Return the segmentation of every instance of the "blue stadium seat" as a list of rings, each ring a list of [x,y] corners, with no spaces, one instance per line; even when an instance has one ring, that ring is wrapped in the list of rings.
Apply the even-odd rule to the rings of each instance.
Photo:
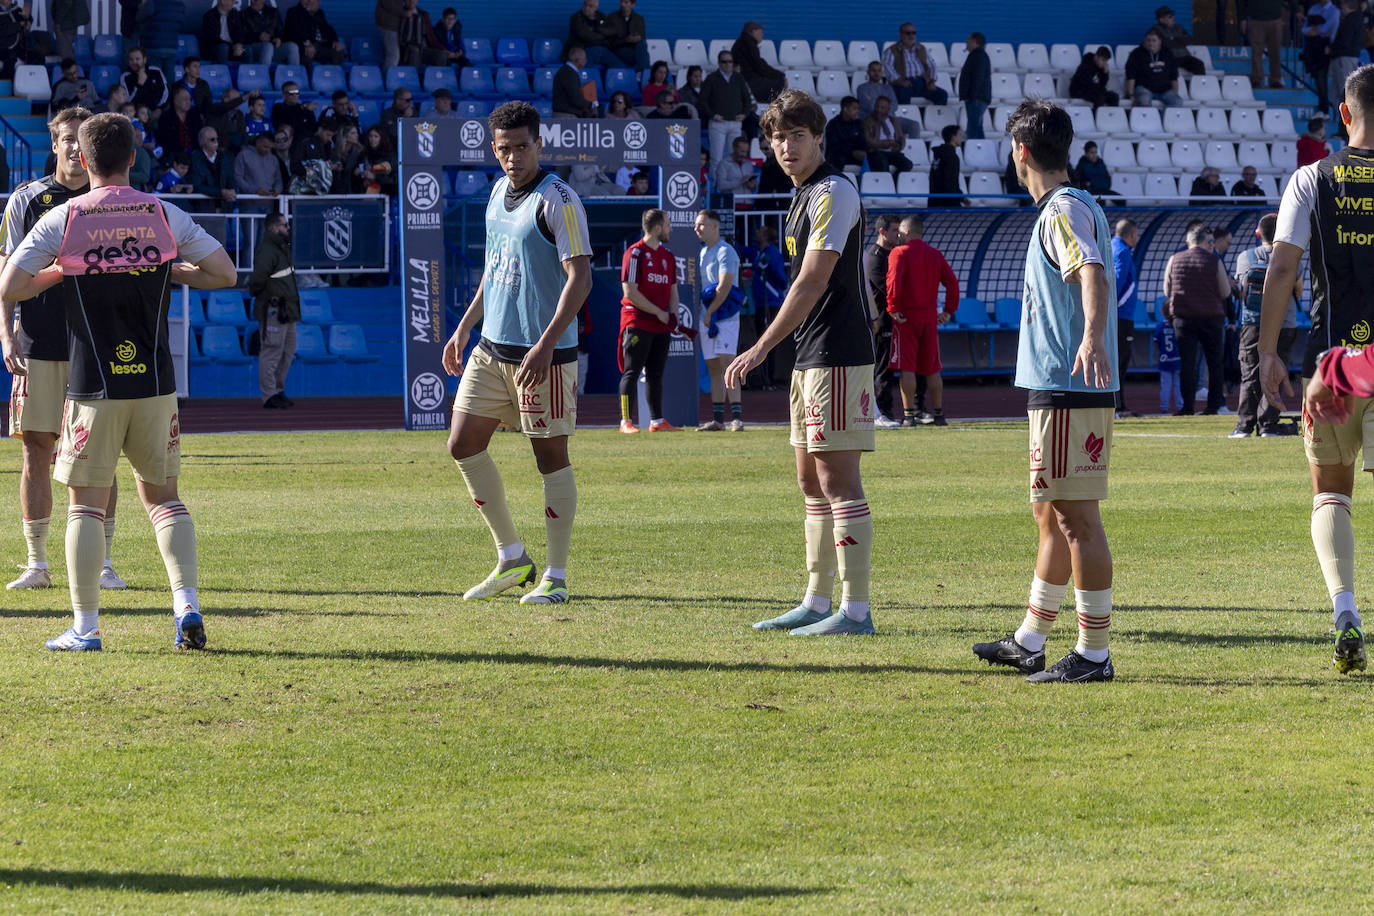
[[[312,90],[327,97],[336,91],[347,89],[347,82],[344,68],[337,65],[316,65],[312,73],[311,84]]]
[[[398,88],[408,88],[414,93],[422,91],[422,86],[418,71],[414,67],[404,66],[394,66],[387,69],[385,76],[385,90],[391,93]]]
[[[382,60],[381,48],[378,37],[374,36],[352,38],[350,45],[350,60],[355,64],[380,64]]]
[[[349,71],[349,88],[353,93],[368,94],[380,94],[384,92],[384,84],[380,67],[368,64],[366,65],[354,65]]]
[[[423,85],[426,92],[432,93],[441,88],[447,89],[452,93],[457,94],[459,90],[457,77],[453,68],[445,66],[431,66],[425,68],[423,75]]]
[[[238,328],[224,325],[209,325],[202,331],[201,348],[203,355],[213,361],[230,365],[242,365],[250,363],[254,360],[244,353]]]
[[[551,99],[553,84],[556,68],[548,67],[543,67],[534,72],[532,80],[532,89],[536,96]]]
[[[541,119],[548,120],[553,119],[553,111],[551,99],[547,98],[537,98],[531,101],[531,104],[539,114]]]
[[[324,290],[312,289],[299,291],[301,315],[302,322],[318,325],[329,325],[334,323],[335,319],[328,294]]]
[[[504,67],[496,71],[494,82],[495,89],[501,96],[513,99],[527,99],[533,96],[526,70],[516,67]]]
[[[1156,320],[1162,319],[1163,315],[1163,307],[1167,297],[1160,295],[1154,301],[1153,306],[1153,314]]]
[[[109,64],[120,65],[124,63],[122,50],[123,40],[121,35],[96,35],[93,41],[93,54],[96,61]]]
[[[302,322],[297,324],[296,332],[297,336],[295,359],[308,364],[327,364],[337,362],[336,358],[328,352],[322,330],[318,325]]]
[[[535,40],[533,47],[533,62],[540,67],[556,67],[561,63],[562,43],[559,38],[541,38]]]
[[[490,40],[486,38],[466,38],[461,39],[464,53],[473,66],[488,66],[494,63],[495,58]]]
[[[471,97],[487,99],[501,98],[494,85],[492,73],[490,69],[482,67],[466,67],[461,69],[460,80],[460,86],[463,93]]]
[[[203,63],[201,67],[201,77],[207,84],[214,98],[218,99],[224,91],[232,86],[231,74],[228,66],[223,64]]]
[[[175,58],[177,62],[181,62],[188,56],[200,57],[197,36],[192,34],[179,34],[177,42],[176,56]]]
[[[247,313],[242,293],[235,290],[216,290],[209,293],[206,311],[207,321],[213,325],[231,325],[237,327],[243,327],[254,323]]]
[[[996,325],[990,322],[986,306],[982,301],[976,298],[967,297],[960,300],[958,308],[953,323],[963,330],[996,330]]]
[[[1020,299],[1012,297],[1004,297],[994,300],[994,316],[996,324],[1007,329],[1018,329],[1020,324],[1022,304]]]
[[[362,325],[353,323],[334,324],[330,329],[328,340],[328,351],[346,363],[370,363],[378,361],[379,357],[368,352],[365,334]]]
[[[207,365],[212,361],[203,354],[200,343],[194,333],[188,336],[188,351],[187,355],[188,361],[191,365]]]
[[[500,37],[497,41],[495,52],[496,61],[503,66],[512,67],[529,68],[532,64],[529,46],[525,38]]]
[[[484,191],[488,185],[486,176],[483,172],[472,170],[460,170],[455,173],[454,184],[454,194],[465,197],[472,196]]]
[[[358,111],[358,118],[360,126],[364,132],[372,126],[378,123],[382,106],[378,101],[362,98],[353,99],[354,104]]]
[[[490,113],[491,109],[488,101],[477,99],[466,99],[455,103],[455,109],[461,118],[486,118]]]
[[[281,64],[274,67],[274,88],[280,89],[285,82],[295,82],[301,87],[309,87],[310,85],[307,68],[303,65],[293,65]]]
[[[74,57],[77,62],[84,70],[90,67],[94,60],[93,53],[92,41],[90,36],[78,34],[75,38],[74,43]]]
[[[206,325],[203,299],[198,291],[193,290],[189,297],[190,325],[193,330],[199,330]],[[175,322],[180,321],[181,315],[181,296],[179,292],[175,292],[171,295],[169,307],[169,320]]]
[[[255,64],[240,64],[236,79],[236,87],[242,93],[246,94],[254,90],[261,90],[271,86],[270,66]]]
[[[619,91],[624,91],[631,96],[631,107],[640,98],[641,90],[637,73],[631,68],[608,68],[605,75],[605,88],[608,99],[610,94]]]
[[[603,82],[600,68],[596,67],[591,67],[579,71],[581,80],[584,85],[589,82],[595,86],[597,99],[605,101],[608,97]]]
[[[110,87],[119,81],[119,68],[112,64],[94,64],[87,75],[95,85],[95,91],[99,93],[102,99],[110,97]]]

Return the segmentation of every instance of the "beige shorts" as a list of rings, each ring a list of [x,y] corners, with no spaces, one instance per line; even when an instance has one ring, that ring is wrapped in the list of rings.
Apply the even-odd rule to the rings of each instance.
[[[1363,445],[1365,438],[1374,438],[1374,398],[1352,398],[1351,411],[1345,423],[1338,425],[1314,420],[1308,413],[1304,404],[1302,420],[1302,431],[1306,456],[1310,464],[1319,466],[1342,465],[1354,465],[1362,449],[1364,453],[1363,470],[1374,470],[1374,459]],[[1304,388],[1309,380],[1303,379]]]
[[[873,451],[875,447],[873,364],[859,366],[810,368],[793,371],[790,388],[791,446],[810,452],[843,451]]]
[[[69,367],[68,361],[26,359],[27,374],[13,376],[10,404],[10,436],[21,439],[25,431],[58,434],[61,430]]]
[[[546,379],[534,388],[519,389],[514,381],[518,365],[500,362],[479,346],[473,349],[462,375],[453,406],[454,412],[497,419],[519,429],[529,438],[548,438],[573,435],[575,430],[577,369],[576,362],[552,365]]]
[[[1030,502],[1047,502],[1057,500],[1104,500],[1108,494],[1108,470],[1112,441],[1114,410],[1111,406],[1089,408],[1029,409]]]
[[[168,394],[149,398],[130,399],[71,400],[67,402],[54,476],[61,483],[74,487],[105,487],[114,482],[117,459],[121,452],[127,457],[137,479],[159,486],[179,475],[180,455],[180,432],[176,394]]]

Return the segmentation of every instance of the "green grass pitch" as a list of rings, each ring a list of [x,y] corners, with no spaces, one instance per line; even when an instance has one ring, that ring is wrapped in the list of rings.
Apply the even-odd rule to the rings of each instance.
[[[580,496],[570,579],[574,603],[550,608],[460,599],[490,569],[495,551],[438,433],[186,436],[181,490],[196,523],[210,652],[175,653],[164,569],[126,468],[114,562],[132,590],[104,596],[105,653],[59,655],[41,645],[69,625],[60,494],[49,547],[59,588],[0,598],[0,911],[30,913],[808,912],[1321,912],[1369,904],[1362,871],[1371,848],[1369,679],[1332,671],[1329,606],[1309,538],[1310,489],[1298,439],[1228,441],[1226,418],[1119,422],[1104,516],[1115,562],[1114,684],[1037,687],[972,657],[970,643],[1010,632],[1023,613],[1036,539],[1028,508],[1024,422],[884,432],[863,470],[876,525],[873,593],[877,638],[807,639],[751,631],[749,623],[793,607],[803,586],[802,507],[783,428],[754,428],[741,435],[579,433],[572,442]],[[525,440],[503,433],[492,442],[518,524],[537,563],[543,560],[542,492]],[[1361,480],[1354,515],[1367,577],[1373,490]],[[24,559],[15,495],[0,529],[0,558]],[[1074,642],[1073,616],[1065,612],[1047,650],[1053,660]],[[0,492],[17,493],[18,453],[9,447]]]

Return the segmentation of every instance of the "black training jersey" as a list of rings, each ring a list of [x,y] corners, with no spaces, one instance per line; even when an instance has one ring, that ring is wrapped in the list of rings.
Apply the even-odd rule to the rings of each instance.
[[[1374,150],[1347,147],[1296,172],[1285,190],[1279,212],[1275,240],[1309,250],[1312,297],[1311,315],[1312,325],[1301,369],[1304,377],[1314,376],[1317,357],[1331,347],[1340,346],[1360,349],[1370,345],[1374,336]]]
[[[63,361],[68,359],[66,297],[70,291],[62,284],[47,291],[34,299],[17,305],[17,339],[24,357],[42,360]],[[61,184],[53,174],[28,183],[11,195],[0,223],[0,251],[7,257],[11,256],[28,233],[49,210],[90,190],[87,184],[74,191]]]
[[[816,305],[794,332],[797,369],[870,365],[875,359],[863,265],[863,235],[864,219],[858,191],[840,171],[824,163],[797,189],[787,217],[785,241],[791,279],[795,283],[807,250],[836,250],[840,256]]]

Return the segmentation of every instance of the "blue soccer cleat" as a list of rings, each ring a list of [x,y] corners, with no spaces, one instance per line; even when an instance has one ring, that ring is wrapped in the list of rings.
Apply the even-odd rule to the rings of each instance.
[[[756,630],[790,630],[811,625],[828,619],[830,613],[811,610],[803,605],[776,617],[754,623],[752,627]]]
[[[45,642],[46,649],[57,651],[102,651],[101,635],[99,629],[94,629],[83,635],[76,632],[74,628],[70,628],[58,637]]]
[[[201,614],[194,610],[188,610],[176,619],[176,630],[174,647],[178,649],[205,649],[207,639]]]
[[[875,635],[871,614],[860,621],[853,621],[841,611],[835,613],[816,623],[792,630],[790,635],[813,636],[846,635]]]

